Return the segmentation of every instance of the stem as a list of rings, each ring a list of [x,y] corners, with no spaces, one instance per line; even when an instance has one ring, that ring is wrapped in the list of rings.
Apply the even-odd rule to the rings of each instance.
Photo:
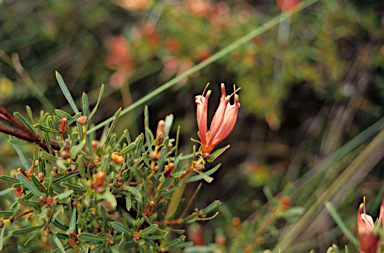
[[[16,216],[15,217],[14,219],[16,219],[28,214],[34,211],[34,209],[32,209],[28,211],[23,213]]]

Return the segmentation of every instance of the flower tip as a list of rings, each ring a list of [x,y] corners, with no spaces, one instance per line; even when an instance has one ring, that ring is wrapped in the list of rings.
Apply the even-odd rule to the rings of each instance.
[[[209,96],[211,94],[211,90],[208,90],[206,94],[206,96]]]

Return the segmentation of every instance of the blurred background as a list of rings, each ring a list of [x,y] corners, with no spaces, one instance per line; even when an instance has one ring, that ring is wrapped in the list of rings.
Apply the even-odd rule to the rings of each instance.
[[[226,83],[227,93],[232,93],[234,84],[240,87],[240,107],[238,121],[232,133],[219,146],[232,145],[215,163],[222,163],[220,170],[213,175],[215,179],[211,184],[203,183],[196,206],[200,208],[217,199],[223,202],[216,219],[188,227],[188,239],[199,245],[208,246],[215,243],[225,252],[256,252],[280,246],[287,252],[306,252],[312,249],[324,253],[333,242],[342,247],[350,243],[324,207],[324,200],[331,201],[349,229],[356,235],[356,213],[364,195],[367,199],[367,212],[376,217],[384,194],[383,141],[375,137],[381,127],[384,108],[384,2],[377,0],[321,0],[275,26],[206,67],[182,80],[146,103],[149,107],[151,128],[154,132],[159,121],[169,114],[175,115],[174,135],[179,124],[181,128],[181,152],[188,154],[192,152],[191,138],[197,138],[194,96],[202,93],[208,81],[213,93],[210,100],[209,119],[211,119],[220,97],[220,83]],[[60,72],[75,100],[81,104],[81,96],[84,91],[89,95],[91,109],[96,103],[101,84],[105,84],[105,91],[98,110],[92,121],[97,124],[113,115],[120,107],[125,108],[153,90],[201,62],[282,12],[298,6],[301,0],[166,1],[144,0],[29,1],[3,0],[1,4],[1,80],[0,93],[1,105],[11,112],[18,111],[26,117],[26,104],[31,107],[35,116],[39,116],[41,110],[52,113],[56,107],[72,114],[55,78],[55,71]],[[0,134],[0,174],[10,174],[22,165],[6,134]],[[131,136],[137,136],[143,129],[143,104],[121,117],[115,129],[116,134],[129,129]],[[23,146],[23,151],[31,156],[35,146]],[[187,200],[197,186],[191,184],[186,190]],[[273,218],[277,207],[284,209],[285,215]],[[349,170],[359,156],[362,161],[354,170]],[[379,144],[367,150],[372,139]],[[299,228],[294,226],[301,223],[306,225]],[[345,149],[347,143],[354,148]],[[358,249],[352,244],[350,249]]]

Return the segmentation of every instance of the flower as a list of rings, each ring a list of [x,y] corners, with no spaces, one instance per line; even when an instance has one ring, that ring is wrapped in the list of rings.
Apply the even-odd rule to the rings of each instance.
[[[198,130],[198,135],[201,141],[199,142],[202,146],[202,153],[203,157],[208,157],[211,152],[217,144],[227,137],[232,130],[235,124],[237,119],[238,109],[240,106],[239,101],[238,103],[239,98],[235,91],[231,96],[226,96],[225,86],[222,82],[221,87],[222,94],[219,106],[216,111],[211,123],[209,132],[207,129],[207,117],[208,101],[211,91],[209,90],[204,97],[205,89],[203,94],[195,97],[195,101],[197,105],[197,111],[196,109],[197,118]],[[235,101],[233,105],[229,104],[229,100],[232,95],[235,95]]]
[[[360,249],[359,249],[361,253],[375,253],[378,251],[380,239],[380,235],[376,233],[373,233],[375,226],[372,216],[366,214],[365,207],[365,197],[364,199],[364,203],[360,204],[357,217],[357,224],[359,240],[360,245]],[[384,214],[384,199],[380,208],[380,212],[379,219],[377,224],[380,224]],[[364,212],[362,215],[362,210],[364,207]],[[384,229],[384,224],[383,227]]]

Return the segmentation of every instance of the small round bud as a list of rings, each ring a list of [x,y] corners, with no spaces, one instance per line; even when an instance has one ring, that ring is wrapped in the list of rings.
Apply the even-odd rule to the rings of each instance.
[[[53,172],[53,176],[56,177],[57,175],[57,173],[55,172]]]
[[[77,206],[78,202],[78,199],[74,199],[72,202],[73,206]]]
[[[160,170],[159,166],[155,165],[157,166],[154,166],[154,172],[156,173]]]
[[[114,242],[113,238],[109,237],[107,237],[107,242],[109,245],[113,245],[114,243]]]
[[[43,204],[46,204],[47,203],[47,199],[44,195],[40,195],[42,196],[39,196],[39,202]]]
[[[0,220],[0,229],[3,228],[4,224],[3,220]]]
[[[280,205],[283,210],[288,210],[290,206],[290,198],[287,196],[283,196],[280,202]]]
[[[69,245],[72,247],[74,247],[76,245],[76,241],[75,240],[71,238],[71,239],[68,240]]]
[[[91,143],[91,149],[93,153],[95,153],[98,147],[99,148],[100,146],[100,142],[97,140],[93,140]]]
[[[150,154],[150,158],[153,160],[157,159],[156,158],[156,156],[153,150],[152,152],[151,150]]]
[[[96,187],[98,187],[97,183],[95,182],[91,182],[91,187],[92,189],[96,189]]]
[[[205,159],[208,159],[210,157],[210,153],[204,152],[206,153],[202,153],[202,157]]]
[[[204,217],[204,212],[201,210],[199,210],[198,213],[198,217],[200,218]]]
[[[8,218],[12,224],[13,220],[14,222],[14,216],[9,216]]]
[[[43,172],[41,172],[38,174],[38,178],[39,182],[43,182],[44,178],[45,177]]]
[[[102,194],[104,192],[104,188],[101,186],[100,186],[96,188],[96,192],[100,194]]]
[[[120,163],[124,162],[124,157],[120,155],[116,154],[112,154],[111,157],[112,160],[118,163]]]
[[[232,220],[232,222],[233,226],[238,227],[241,225],[241,221],[239,217],[234,217]]]
[[[198,170],[202,170],[206,167],[202,164],[195,164],[195,169]]]
[[[122,178],[123,177],[119,176],[116,178],[118,179],[116,180],[121,182],[122,180]]]
[[[76,244],[79,245],[80,244],[80,240],[76,240]]]
[[[21,168],[18,168],[17,171],[17,173],[23,174],[23,172]]]
[[[137,231],[135,231],[132,236],[132,239],[135,241],[139,240],[141,236],[140,235]]]
[[[61,117],[60,123],[58,128],[58,132],[61,134],[65,133],[67,131],[68,125],[68,119],[64,117],[62,119]]]
[[[78,118],[77,121],[78,122],[82,125],[85,125],[87,122],[87,117],[86,116],[82,116]]]
[[[122,182],[118,181],[116,183],[116,187],[121,187],[122,186]]]
[[[106,178],[106,173],[102,171],[101,171],[97,172],[97,173],[95,181],[99,187],[100,186],[103,185]]]
[[[52,206],[53,202],[53,198],[50,196],[48,196],[46,202],[46,203],[48,206]]]
[[[53,166],[52,170],[56,173],[58,172],[58,167],[57,166]]]
[[[64,150],[64,152],[63,150],[60,154],[60,157],[63,159],[68,159],[70,156],[69,152],[68,152]]]
[[[226,242],[226,238],[223,236],[217,236],[215,241],[216,243],[216,244],[220,245],[224,245]]]
[[[50,232],[50,227],[47,227],[47,229],[43,231],[43,235],[46,236],[48,236]]]

